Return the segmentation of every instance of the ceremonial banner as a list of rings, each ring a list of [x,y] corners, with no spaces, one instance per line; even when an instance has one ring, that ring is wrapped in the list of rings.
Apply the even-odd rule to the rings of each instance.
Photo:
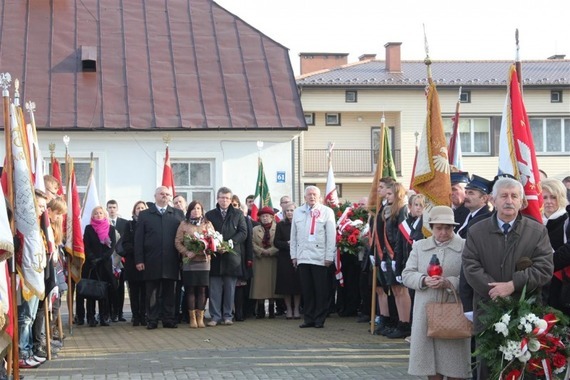
[[[460,91],[459,98],[456,104],[455,114],[453,118],[453,125],[448,148],[449,157],[448,159],[450,164],[461,171],[462,171],[462,154],[460,138],[459,127],[460,113],[459,113],[461,90],[460,86]]]
[[[326,189],[325,204],[330,207],[334,207],[338,206],[339,202],[336,185],[332,165],[332,163],[329,159],[329,166],[326,185]]]
[[[81,227],[81,223],[80,214],[81,212],[73,162],[72,158],[68,157],[66,166],[68,169],[67,194],[67,208],[66,231],[66,238],[65,249],[71,258],[71,262],[69,266],[72,279],[76,284],[81,278],[81,272],[85,257],[83,238],[83,231]]]
[[[17,270],[22,279],[22,295],[25,300],[29,300],[34,295],[43,300],[45,291],[44,276],[44,269],[46,265],[46,256],[44,243],[40,231],[39,218],[37,214],[37,204],[29,164],[29,159],[26,148],[28,143],[27,132],[25,128],[21,109],[11,104],[10,108],[11,124],[12,154],[13,162],[14,220],[16,228],[16,235],[22,245],[16,255]]]
[[[263,164],[260,157],[258,160],[258,175],[257,177],[255,194],[251,212],[251,217],[254,221],[258,221],[258,213],[263,207],[268,206],[273,208],[268,186],[266,178],[264,173]]]
[[[58,196],[63,196],[63,186],[61,170],[59,162],[56,157],[52,154],[51,159],[51,175],[56,178],[59,184],[58,193],[57,191]]]
[[[97,206],[100,206],[99,198],[94,173],[94,168],[92,163],[89,178],[87,188],[84,198],[83,205],[81,212],[81,230],[84,232],[86,226],[90,223],[92,210]]]
[[[439,98],[435,84],[430,79],[427,92],[427,113],[425,129],[421,135],[413,182],[413,188],[418,192],[425,195],[430,202],[431,206],[443,205],[450,206],[451,202],[450,166],[448,159],[448,152],[441,114],[440,107]]]
[[[501,125],[499,145],[499,174],[511,174],[522,183],[528,203],[527,207],[520,212],[532,217],[542,223],[543,198],[540,183],[540,175],[536,157],[535,148],[529,122],[517,76],[516,66],[514,64],[510,66],[506,100]]]
[[[378,142],[379,150],[377,160],[376,170],[369,194],[368,201],[368,209],[375,214],[378,201],[378,184],[381,178],[391,177],[396,181],[396,171],[394,162],[389,142],[388,134],[388,130],[385,125],[385,120],[382,116],[381,123],[381,129],[379,137],[379,144]]]
[[[162,186],[164,186],[170,189],[173,197],[176,195],[175,190],[175,184],[174,177],[171,165],[168,146],[166,148],[165,158],[164,161],[162,181]]]

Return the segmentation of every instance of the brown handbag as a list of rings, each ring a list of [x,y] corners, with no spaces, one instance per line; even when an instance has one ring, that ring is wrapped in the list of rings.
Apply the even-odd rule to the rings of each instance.
[[[472,337],[473,324],[464,314],[462,305],[453,286],[450,287],[456,302],[444,302],[445,297],[445,289],[441,289],[441,301],[426,304],[426,310],[428,326],[427,331],[427,336],[432,338],[441,339],[463,339]]]

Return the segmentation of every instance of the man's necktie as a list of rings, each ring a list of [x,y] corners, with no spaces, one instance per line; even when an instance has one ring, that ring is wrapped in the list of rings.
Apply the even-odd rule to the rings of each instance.
[[[509,231],[511,226],[509,225],[511,224],[505,223],[504,223],[502,227],[504,234],[507,235]]]
[[[159,211],[161,215],[163,215],[165,211],[165,209],[164,208],[160,208]]]
[[[222,219],[225,220],[227,214],[227,210],[220,210],[221,212]]]
[[[111,221],[112,226],[116,226],[116,221],[114,220]]]

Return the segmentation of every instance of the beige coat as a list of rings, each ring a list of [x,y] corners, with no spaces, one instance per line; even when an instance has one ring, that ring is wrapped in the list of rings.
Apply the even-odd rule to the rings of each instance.
[[[461,265],[461,254],[464,244],[464,240],[455,234],[448,246],[436,247],[433,237],[415,242],[402,275],[405,286],[415,290],[409,366],[408,372],[412,375],[421,376],[429,376],[438,373],[448,377],[465,378],[470,378],[470,339],[446,340],[427,337],[427,319],[425,311],[427,303],[437,301],[438,295],[441,299],[441,290],[421,287],[422,280],[427,274],[428,265],[433,254],[437,255],[443,269],[443,276],[451,282],[454,287],[458,288]]]
[[[253,266],[253,275],[250,293],[250,299],[260,299],[282,298],[282,296],[275,294],[275,289],[277,273],[277,258],[278,250],[273,244],[277,224],[273,223],[270,230],[270,237],[271,247],[264,249],[262,243],[264,232],[263,226],[259,225],[253,228],[252,238],[254,255]],[[270,255],[262,255],[261,252],[265,250],[268,251]]]
[[[184,245],[184,235],[192,235],[196,232],[201,233],[205,230],[209,231],[209,233],[213,233],[214,231],[213,227],[209,221],[207,221],[198,226],[184,221],[182,221],[177,231],[175,242],[176,248],[180,254],[181,260],[185,255],[191,259],[188,263],[182,264],[183,271],[210,271],[210,257],[202,254],[197,255],[193,252],[190,252]]]

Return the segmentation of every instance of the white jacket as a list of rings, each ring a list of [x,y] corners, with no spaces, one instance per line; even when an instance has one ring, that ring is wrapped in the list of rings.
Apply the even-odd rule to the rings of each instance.
[[[326,261],[334,261],[336,254],[336,225],[333,211],[328,207],[321,204],[316,204],[311,211],[306,204],[296,209],[295,209],[292,222],[290,245],[291,259],[297,259],[297,264],[311,264],[324,266]],[[311,213],[315,214],[314,232],[311,236],[311,229],[313,218]]]

